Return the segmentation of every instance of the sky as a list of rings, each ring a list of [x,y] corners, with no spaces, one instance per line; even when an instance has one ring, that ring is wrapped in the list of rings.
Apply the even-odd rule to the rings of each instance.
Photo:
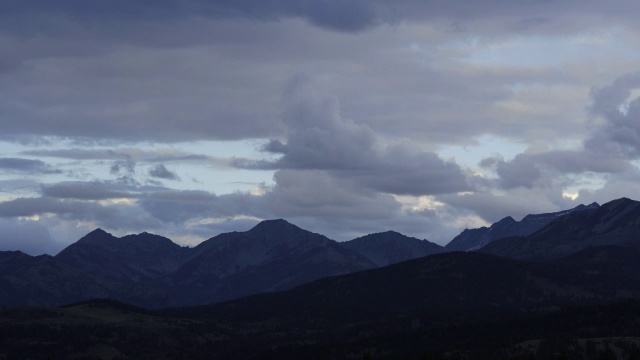
[[[640,24],[636,20],[640,3],[629,0],[489,0],[485,1],[439,0],[139,0],[135,1],[37,0],[6,0],[0,6],[0,250],[19,250],[31,254],[54,254],[98,226],[118,236],[146,231],[164,236],[189,247],[223,232],[247,230],[263,219],[283,218],[301,227],[342,242],[373,232],[392,230],[444,245],[465,228],[483,227],[510,215],[518,220],[527,214],[557,211],[596,201],[601,204],[622,197],[640,199]]]

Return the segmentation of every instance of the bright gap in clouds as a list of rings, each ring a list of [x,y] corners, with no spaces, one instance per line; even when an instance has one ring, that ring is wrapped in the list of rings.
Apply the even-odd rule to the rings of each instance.
[[[34,197],[39,195],[39,184],[48,185],[66,181],[107,182],[127,182],[131,185],[142,186],[164,186],[178,190],[203,190],[220,195],[236,192],[255,192],[274,183],[272,170],[245,170],[232,167],[230,163],[235,158],[273,160],[273,156],[259,150],[265,140],[221,141],[200,141],[187,143],[161,144],[142,143],[112,146],[108,145],[84,145],[57,139],[50,144],[28,145],[0,141],[0,158],[10,158],[42,161],[52,172],[45,177],[40,173],[32,173],[13,171],[0,173],[0,181],[8,182],[0,190],[0,199],[7,200],[15,198],[18,192],[15,186],[19,185],[25,189],[19,192],[20,196]],[[166,178],[158,178],[150,175],[151,170],[160,163],[173,175]],[[24,182],[31,178],[34,183]],[[23,182],[22,186],[16,182]]]

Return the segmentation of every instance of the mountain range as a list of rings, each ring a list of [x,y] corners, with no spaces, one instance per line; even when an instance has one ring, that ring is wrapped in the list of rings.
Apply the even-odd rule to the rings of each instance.
[[[573,254],[591,245],[628,245],[633,243],[638,230],[635,224],[637,202],[625,198],[601,206],[595,203],[560,212],[527,216],[519,222],[507,217],[488,227],[464,231],[444,247],[427,241],[409,237],[393,231],[371,234],[347,242],[338,242],[300,228],[281,219],[263,221],[248,231],[225,233],[206,240],[194,248],[182,247],[161,236],[145,233],[118,238],[100,229],[94,230],[53,257],[46,255],[34,257],[18,252],[0,252],[0,290],[0,305],[56,305],[95,298],[110,298],[148,308],[187,306],[216,303],[255,294],[285,290],[322,278],[382,267],[409,260],[461,249],[468,251],[475,250],[515,259],[544,259]]]
[[[162,236],[146,233],[116,237],[100,229],[92,231],[54,256],[45,255],[34,257],[18,252],[0,252],[0,287],[5,295],[0,298],[0,305],[54,305],[100,297],[107,297],[150,308],[193,305],[217,302],[263,292],[283,290],[324,277],[354,272],[441,252],[443,247],[428,241],[407,237],[396,232],[378,233],[341,243],[302,229],[284,220],[265,220],[248,231],[225,233],[206,240],[194,248],[182,247]]]
[[[0,358],[42,358],[43,351],[56,357],[140,358],[141,352],[153,358],[279,359],[283,358],[472,359],[638,358],[640,351],[640,202],[622,198],[605,204],[582,206],[562,212],[527,216],[520,222],[504,220],[478,231],[477,241],[491,240],[476,251],[449,251],[441,246],[393,232],[371,234],[342,244],[302,229],[283,220],[266,220],[248,231],[220,234],[193,248],[179,247],[168,239],[145,233],[118,238],[98,229],[56,255],[34,257],[18,252],[0,252],[0,302],[4,305],[55,305],[102,297],[157,310],[144,310],[108,300],[89,300],[61,308],[5,308],[0,311]],[[492,229],[507,236],[488,235]]]

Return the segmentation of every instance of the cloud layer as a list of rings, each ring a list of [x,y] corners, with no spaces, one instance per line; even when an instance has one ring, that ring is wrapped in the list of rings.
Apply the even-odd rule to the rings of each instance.
[[[9,236],[0,242],[0,249],[22,249],[31,253],[53,252],[98,226],[120,234],[145,231],[160,233],[191,245],[222,231],[242,230],[263,219],[284,217],[304,227],[344,240],[371,232],[391,229],[444,243],[466,227],[485,225],[506,216],[522,217],[528,213],[555,211],[594,201],[605,202],[620,196],[640,198],[638,161],[640,156],[640,40],[636,18],[640,5],[633,1],[462,1],[266,0],[113,1],[109,2],[23,0],[0,5],[0,140],[0,226]]]

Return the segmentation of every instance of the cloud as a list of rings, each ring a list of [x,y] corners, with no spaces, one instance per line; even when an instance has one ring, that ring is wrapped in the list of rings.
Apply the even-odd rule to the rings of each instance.
[[[375,2],[360,0],[343,1],[335,0],[298,1],[294,0],[274,1],[241,0],[237,1],[221,0],[210,1],[198,0],[187,2],[175,0],[129,2],[125,1],[114,1],[107,6],[100,4],[69,0],[54,4],[45,1],[27,0],[22,4],[3,7],[5,13],[14,15],[34,12],[38,15],[65,16],[75,21],[83,23],[118,19],[126,23],[133,20],[156,21],[171,19],[191,18],[197,15],[212,18],[243,18],[272,21],[290,17],[301,17],[318,26],[343,31],[358,31],[376,24]],[[12,21],[7,27],[15,25]]]
[[[88,200],[99,200],[125,198],[132,198],[136,196],[127,191],[122,191],[121,187],[106,184],[98,182],[62,182],[51,185],[43,185],[41,190],[43,195],[47,197],[65,199]]]
[[[144,0],[133,3],[126,1],[113,1],[108,5],[72,0],[53,3],[41,0],[26,0],[2,7],[6,18],[3,26],[26,35],[51,26],[51,17],[67,19],[78,26],[94,23],[110,22],[117,19],[126,25],[133,21],[150,24],[202,17],[214,19],[250,19],[256,21],[276,21],[291,18],[301,18],[319,27],[346,32],[362,31],[380,25],[397,23],[401,21],[426,21],[447,20],[457,22],[483,21],[489,18],[508,19],[511,30],[531,30],[545,25],[559,27],[555,22],[561,20],[581,23],[581,19],[591,17],[593,22],[604,16],[617,16],[627,20],[632,19],[628,13],[638,9],[635,4],[622,0],[613,1],[607,4],[578,2],[574,0],[562,0],[551,3],[531,0],[516,3],[503,0],[486,1],[481,4],[460,0],[447,2],[437,1],[400,0],[392,3],[382,0],[281,0],[277,1],[243,0],[194,0],[186,2],[177,0],[152,1]],[[27,29],[15,20],[27,15],[35,16],[44,23],[35,29]]]
[[[316,217],[336,221],[343,219],[382,219],[392,217],[400,210],[400,205],[391,195],[385,194],[359,187],[358,184],[344,179],[334,177],[324,172],[315,170],[280,170],[273,176],[277,185],[261,198],[266,208],[268,206],[270,212],[279,217],[294,217],[301,216]]]
[[[69,200],[63,200],[47,197],[40,197],[38,198],[19,198],[12,200],[0,202],[0,217],[28,217],[48,213],[63,214],[84,213],[88,206],[85,202]]]
[[[18,172],[32,174],[57,174],[62,172],[56,169],[52,169],[50,166],[39,160],[35,160],[19,158],[0,158],[0,170],[12,172]]]
[[[311,2],[306,5],[247,2],[245,6],[217,2],[218,11],[196,11],[204,2],[192,1],[188,7],[178,1],[165,7],[173,10],[164,13],[159,9],[128,5],[105,12],[104,17],[95,15],[100,6],[52,6],[38,2],[11,10],[32,18],[40,5],[53,18],[50,32],[44,24],[27,37],[8,36],[6,47],[21,65],[11,70],[7,86],[15,90],[11,99],[0,100],[0,106],[7,115],[4,136],[57,135],[67,137],[135,142],[148,140],[170,142],[198,139],[232,139],[280,137],[285,135],[283,127],[278,125],[277,89],[285,78],[295,71],[306,71],[329,77],[342,103],[343,116],[368,126],[380,136],[389,134],[423,140],[430,143],[451,141],[466,142],[480,131],[498,131],[515,137],[529,135],[524,125],[501,126],[497,120],[509,115],[492,113],[491,103],[510,99],[511,93],[505,85],[513,84],[576,82],[575,72],[560,68],[482,68],[466,66],[463,58],[442,54],[436,49],[451,39],[464,41],[469,35],[451,32],[440,20],[430,23],[433,18],[463,16],[449,4],[423,5],[417,2],[402,2],[390,7],[374,2],[366,2],[375,16],[372,24],[395,23],[395,19],[409,18],[416,22],[427,21],[423,26],[374,27],[356,34],[327,32],[295,19],[296,11],[272,10],[277,7],[307,7],[311,13],[322,12],[313,6],[332,8],[331,2]],[[548,131],[559,133],[574,125],[559,121],[549,121]],[[498,17],[482,7],[464,4],[479,11],[464,16]],[[102,38],[96,32],[121,33],[119,39]],[[120,11],[117,30],[107,19]],[[412,43],[429,50],[423,53],[409,49]],[[504,3],[491,3],[489,7],[517,8]],[[64,32],[67,21],[72,23],[69,33]],[[341,1],[349,7],[360,2]],[[523,99],[514,105],[523,106]]]
[[[637,120],[640,116],[640,97],[633,98],[633,89],[640,89],[640,74],[632,73],[621,76],[605,87],[593,88],[591,92],[592,103],[588,112],[599,121],[593,121],[580,149],[560,150],[533,147],[525,152],[517,155],[512,160],[506,161],[500,156],[483,159],[479,165],[485,168],[494,170],[499,177],[501,186],[506,189],[521,187],[530,188],[543,187],[566,175],[577,175],[589,173],[613,176],[620,176],[635,171],[635,166],[630,161],[640,157],[640,125]]]
[[[140,200],[140,207],[154,218],[166,223],[177,224],[184,224],[191,220],[203,219],[211,217],[215,218],[224,216],[237,215],[232,209],[226,209],[216,195],[203,191],[169,191],[155,193]]]
[[[640,89],[640,73],[631,73],[619,77],[607,86],[592,89],[591,96],[593,100],[590,110],[591,114],[604,119],[604,124],[596,129],[590,138],[585,141],[585,148],[590,150],[604,153],[628,159],[637,159],[640,155],[640,124],[638,120],[640,116],[640,97],[633,97],[632,91]]]
[[[157,164],[156,166],[152,167],[149,171],[149,175],[156,178],[171,180],[179,180],[180,178],[173,172],[169,170],[162,164]]]
[[[538,128],[556,135],[575,127],[575,123],[529,111],[514,115],[500,106],[520,109],[533,99],[528,93],[519,97],[510,86],[545,85],[537,101],[552,109],[569,107],[564,99],[549,95],[546,85],[563,84],[578,87],[570,92],[580,92],[584,75],[580,67],[468,66],[470,52],[510,45],[486,43],[487,38],[514,36],[513,24],[526,24],[527,31],[553,31],[585,21],[578,29],[582,31],[602,17],[604,23],[619,25],[619,15],[628,15],[631,4],[620,2],[616,11],[596,4],[583,4],[566,0],[552,3],[491,1],[478,4],[450,2],[334,0],[310,1],[182,1],[164,0],[159,3],[146,1],[108,6],[67,1],[52,4],[42,1],[25,1],[3,7],[0,20],[1,43],[7,54],[4,83],[13,96],[0,99],[3,116],[3,139],[36,138],[43,135],[96,140],[177,142],[204,139],[278,138],[286,134],[278,122],[278,88],[291,73],[304,71],[328,77],[342,102],[344,116],[366,124],[379,135],[389,134],[432,142],[467,142],[480,131],[495,132],[515,138],[540,136],[519,120],[548,121]],[[478,45],[451,49],[451,42],[462,44],[478,36]]]
[[[133,148],[102,149],[72,148],[67,149],[43,150],[32,150],[22,151],[21,154],[31,156],[48,157],[79,160],[114,160],[131,159],[135,161],[156,162],[178,161],[182,162],[187,161],[200,161],[215,160],[211,157],[206,155],[192,154],[173,149],[162,149],[150,151]]]
[[[501,186],[506,189],[520,187],[533,188],[551,178],[569,174],[580,174],[589,173],[612,174],[620,173],[630,170],[631,166],[626,160],[614,157],[604,153],[587,150],[551,150],[549,151],[517,154],[511,161],[504,161],[501,157],[487,158],[482,160],[479,164],[483,167],[495,170],[501,181]]]
[[[283,122],[288,132],[286,143],[276,140],[272,140],[264,146],[264,151],[283,156],[274,162],[262,161],[252,163],[245,161],[236,162],[237,166],[252,168],[315,170],[324,171],[330,175],[379,192],[403,195],[423,195],[470,190],[466,174],[453,162],[443,160],[434,153],[423,151],[414,146],[402,144],[388,144],[365,125],[356,123],[341,116],[337,99],[327,95],[317,88],[315,83],[306,76],[299,76],[292,79],[283,96],[284,108]]]

